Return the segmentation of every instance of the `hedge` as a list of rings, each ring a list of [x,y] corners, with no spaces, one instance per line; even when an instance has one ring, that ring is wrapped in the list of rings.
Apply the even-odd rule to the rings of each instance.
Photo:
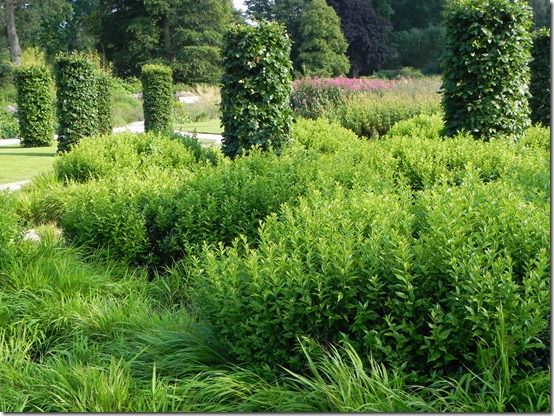
[[[98,106],[98,134],[111,134],[113,129],[112,108],[112,81],[110,75],[100,71],[97,74],[98,100],[97,102]]]
[[[224,127],[222,151],[227,155],[233,157],[255,146],[265,149],[272,148],[279,149],[288,140],[292,116],[290,105],[291,83],[291,68],[290,53],[291,43],[282,26],[264,22],[255,27],[236,25],[226,32],[224,37],[223,58],[224,75],[222,81],[221,102],[222,120]]]
[[[171,132],[171,120],[173,95],[172,82],[172,69],[164,65],[154,64],[147,64],[142,67],[141,79],[143,91],[143,103],[145,131],[162,132]]]
[[[469,131],[474,137],[487,140],[497,134],[501,133],[516,137],[521,135],[526,127],[530,125],[528,99],[529,67],[531,40],[529,30],[532,24],[530,9],[523,0],[491,0],[486,2],[479,0],[457,0],[449,5],[445,14],[446,40],[446,50],[443,65],[443,104],[445,112],[445,134],[452,135],[461,130]]]
[[[550,97],[551,93],[550,84],[550,30],[545,28],[533,32],[533,44],[532,55],[533,59],[530,66],[531,70],[531,78],[530,89],[531,97],[529,101],[531,109],[531,120],[536,123],[541,123],[547,126],[550,124]]]
[[[54,133],[54,108],[52,86],[52,78],[46,66],[21,66],[16,71],[17,102],[18,108],[19,129],[22,147],[38,147],[51,145]]]
[[[98,95],[96,71],[95,66],[86,55],[76,52],[59,55],[56,62],[57,101],[58,123],[58,152],[68,152],[83,137],[93,136],[97,132],[98,118]]]

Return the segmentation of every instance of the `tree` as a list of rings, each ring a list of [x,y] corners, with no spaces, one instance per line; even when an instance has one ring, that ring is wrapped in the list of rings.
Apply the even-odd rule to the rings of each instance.
[[[14,0],[5,0],[5,13],[6,29],[9,46],[11,61],[18,66],[21,62],[21,49],[19,43],[19,39],[17,34],[15,18],[15,11]]]
[[[300,43],[300,35],[301,17],[310,0],[244,0],[248,8],[247,14],[252,18],[256,20],[267,20],[279,22],[284,25],[292,41],[291,54],[294,70],[301,70],[298,62],[298,58]]]
[[[325,0],[312,0],[301,16],[301,23],[299,29],[299,44],[298,64],[305,76],[322,76],[326,77],[342,75],[348,72],[350,65],[345,53],[348,47],[340,26],[340,20],[334,9],[326,4]]]
[[[378,15],[369,0],[328,0],[329,5],[333,7],[340,18],[342,30],[349,44],[347,51],[351,65],[351,74],[355,77],[372,73],[374,71],[379,70],[385,61],[388,53],[387,41],[388,23],[384,18]]]
[[[124,76],[140,74],[140,67],[147,62],[156,62],[171,64],[176,80],[186,82],[217,82],[220,75],[220,51],[223,30],[233,22],[233,10],[231,0],[112,0],[103,0],[100,43],[104,48],[109,59],[113,61],[116,73]]]

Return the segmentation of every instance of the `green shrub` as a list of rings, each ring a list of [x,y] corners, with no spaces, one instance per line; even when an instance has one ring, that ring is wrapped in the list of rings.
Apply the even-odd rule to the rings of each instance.
[[[528,92],[531,39],[529,32],[532,24],[530,7],[522,0],[492,0],[485,2],[478,0],[461,0],[450,3],[445,15],[446,39],[446,49],[444,61],[443,100],[445,115],[445,133],[450,136],[461,130],[465,130],[477,138],[488,139],[498,134],[507,134],[518,138],[530,123],[529,119]]]
[[[256,145],[263,149],[272,147],[279,150],[289,138],[289,132],[292,119],[290,107],[291,77],[290,42],[282,27],[274,23],[261,23],[257,26],[236,25],[224,35],[223,64],[225,74],[222,80],[221,102],[222,120],[224,127],[222,151],[227,155],[234,157]]]
[[[531,96],[529,102],[531,109],[531,120],[536,123],[541,123],[546,126],[550,126],[550,102],[551,96],[550,91],[550,31],[547,27],[533,32],[533,39],[532,60],[530,65],[531,71],[531,80],[529,88]]]
[[[439,61],[444,49],[444,28],[441,26],[431,25],[424,28],[413,27],[407,30],[398,31],[391,34],[391,41],[394,45],[397,63],[403,67],[409,67],[416,74],[416,67],[426,73],[437,73],[440,69]],[[403,73],[398,74],[401,76],[413,76],[409,70],[403,69]],[[419,71],[421,77],[421,71]]]
[[[3,104],[0,110],[0,139],[13,138],[18,137],[19,133],[19,125],[17,117],[13,114],[5,109]]]
[[[142,67],[141,81],[142,83],[145,131],[162,132],[168,132],[172,131],[171,122],[173,94],[172,85],[172,73],[171,68],[161,65],[147,64]]]
[[[496,332],[502,324],[510,343],[510,362],[514,369],[547,368],[549,299],[548,232],[548,204],[535,205],[504,181],[484,184],[469,171],[460,187],[439,186],[416,197],[414,207],[410,192],[376,193],[365,191],[345,192],[338,187],[334,196],[325,197],[313,192],[297,206],[284,208],[279,215],[270,216],[260,228],[257,249],[239,240],[231,248],[204,251],[190,275],[194,278],[193,299],[196,311],[211,323],[237,360],[276,368],[283,365],[301,370],[305,363],[296,339],[307,336],[326,346],[348,340],[362,356],[370,355],[379,362],[417,374],[420,381],[440,374],[455,376],[469,369],[479,370],[478,352],[494,346]]]
[[[94,179],[125,174],[139,173],[151,167],[156,166],[167,169],[192,168],[205,152],[198,153],[198,158],[179,141],[152,133],[144,134],[123,133],[114,135],[83,140],[72,152],[57,160],[53,166],[57,177],[61,181],[71,181],[84,182]]]
[[[104,135],[111,134],[113,127],[112,105],[113,100],[112,91],[112,80],[110,75],[104,72],[98,71],[97,76],[98,98],[97,102],[98,106],[97,113],[98,111],[98,134]]]
[[[97,103],[98,93],[95,67],[87,55],[76,53],[58,55],[56,63],[57,105],[58,127],[58,152],[68,152],[81,138],[92,136],[97,133],[98,119],[98,107]]]
[[[387,133],[395,123],[408,119],[420,114],[432,114],[440,111],[440,99],[438,94],[404,92],[397,89],[381,93],[352,95],[336,106],[325,112],[324,116],[336,121],[344,127],[354,131],[357,135],[369,138],[377,138]]]
[[[20,66],[16,72],[16,82],[18,94],[17,104],[18,106],[19,134],[21,138],[21,143],[23,147],[39,147],[51,145],[54,133],[54,108],[51,77],[47,66]]]

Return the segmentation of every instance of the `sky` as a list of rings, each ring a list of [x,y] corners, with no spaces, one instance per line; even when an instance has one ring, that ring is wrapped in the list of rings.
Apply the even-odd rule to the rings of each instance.
[[[236,8],[243,10],[245,9],[244,2],[244,0],[233,0],[233,2]]]

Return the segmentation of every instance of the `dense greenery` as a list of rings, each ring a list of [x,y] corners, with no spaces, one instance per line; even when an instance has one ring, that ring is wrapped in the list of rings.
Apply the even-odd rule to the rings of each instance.
[[[350,65],[345,53],[348,45],[341,31],[340,20],[332,8],[326,5],[325,0],[312,0],[310,4],[306,7],[302,15],[299,30],[301,38],[301,43],[299,47],[298,64],[304,76],[321,76],[326,77],[344,75],[348,72]]]
[[[142,67],[141,79],[143,94],[144,121],[145,131],[162,132],[167,132],[171,131],[172,115],[173,90],[172,85],[172,73],[169,67],[162,65],[147,64]]]
[[[48,146],[52,143],[54,132],[54,108],[52,79],[49,71],[46,66],[23,66],[18,68],[16,75],[19,134],[22,146],[27,147],[35,147]]]
[[[97,132],[100,134],[111,134],[113,126],[113,96],[112,92],[113,88],[112,83],[112,77],[107,73],[103,71],[97,71],[97,89],[98,87],[97,108],[98,119]]]
[[[544,28],[534,32],[533,37],[532,60],[530,65],[531,73],[531,80],[529,88],[531,96],[529,102],[531,109],[531,120],[534,122],[540,122],[546,126],[550,125],[550,102],[551,98],[550,79],[551,70],[550,65],[550,40],[550,29]]]
[[[493,0],[486,2],[475,0],[459,0],[451,3],[447,11],[445,21],[447,38],[443,82],[443,102],[445,114],[445,133],[451,136],[462,129],[479,138],[488,139],[500,133],[507,134],[518,137],[530,123],[528,99],[529,67],[531,40],[529,32],[531,25],[531,12],[523,0]]]
[[[292,120],[290,106],[291,79],[290,40],[280,25],[273,23],[261,23],[257,26],[235,26],[226,33],[224,41],[223,56],[224,75],[222,79],[221,104],[222,122],[224,127],[222,151],[227,155],[234,157],[256,146],[265,149],[272,148],[278,150],[288,140],[290,125]]]
[[[59,54],[56,63],[57,108],[58,126],[58,152],[68,152],[81,138],[95,135],[98,127],[98,94],[96,69],[88,55],[77,53]]]
[[[420,116],[395,125],[381,141],[360,141],[353,133],[325,120],[296,122],[291,141],[279,155],[256,151],[230,161],[186,138],[131,134],[85,140],[56,163],[57,177],[44,177],[19,195],[16,207],[26,223],[53,222],[63,226],[65,239],[88,254],[98,248],[107,266],[93,259],[84,265],[48,227],[38,227],[44,243],[8,243],[8,252],[20,251],[6,263],[2,298],[19,308],[5,308],[0,332],[21,345],[32,340],[30,350],[23,349],[17,360],[0,360],[1,409],[27,409],[31,404],[42,410],[109,410],[178,409],[304,411],[355,410],[546,411],[549,407],[549,167],[549,136],[547,128],[529,128],[518,144],[500,136],[486,143],[463,134],[443,141],[441,116]],[[41,331],[42,337],[15,332],[14,322]],[[125,272],[124,263],[150,266],[149,279],[142,270]],[[48,388],[63,391],[54,402],[41,383],[49,379]],[[74,370],[74,357],[80,357],[81,372]],[[116,388],[101,390],[106,381],[104,374]],[[29,287],[39,294],[28,298]],[[103,392],[86,395],[87,388]],[[187,316],[189,309],[200,321]]]

